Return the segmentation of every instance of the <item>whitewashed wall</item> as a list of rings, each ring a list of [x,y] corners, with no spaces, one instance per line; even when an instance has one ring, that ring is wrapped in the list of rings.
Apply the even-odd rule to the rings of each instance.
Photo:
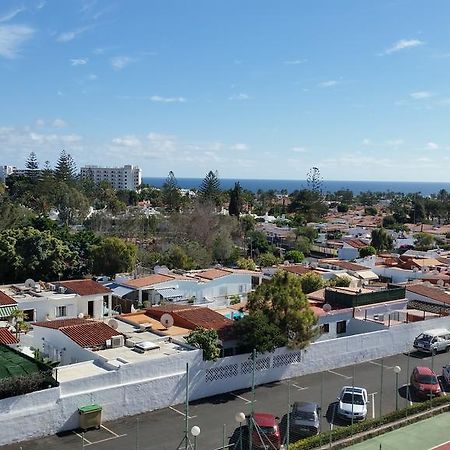
[[[249,354],[223,358],[216,362],[204,362],[199,349],[157,359],[152,359],[139,363],[125,365],[116,370],[87,378],[64,382],[59,387],[8,399],[0,400],[0,445],[72,429],[78,426],[78,407],[95,402],[104,407],[104,420],[112,420],[120,417],[158,409],[183,402],[185,393],[185,366],[189,362],[191,400],[239,389],[251,387],[252,363]],[[400,353],[410,349],[414,338],[424,330],[432,328],[450,328],[450,317],[398,325],[385,330],[345,337],[314,343],[304,350],[279,349],[273,353],[258,356],[256,362],[256,383],[260,384],[340,367]]]

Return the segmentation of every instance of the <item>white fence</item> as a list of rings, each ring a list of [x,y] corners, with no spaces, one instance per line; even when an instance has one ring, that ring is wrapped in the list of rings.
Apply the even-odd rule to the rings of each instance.
[[[95,402],[103,406],[104,420],[112,420],[120,417],[163,408],[183,402],[185,394],[185,366],[189,362],[191,400],[198,399],[251,386],[253,363],[249,354],[223,358],[215,362],[203,362],[200,350],[196,350],[134,364],[125,365],[116,370],[86,378],[61,383],[59,387],[21,396],[0,400],[0,445],[72,429],[78,426],[78,407]],[[450,328],[450,317],[398,325],[385,330],[350,336],[314,343],[304,350],[277,349],[274,353],[256,356],[256,383],[261,384],[335,368],[403,352],[411,348],[414,337],[424,330],[432,328]]]

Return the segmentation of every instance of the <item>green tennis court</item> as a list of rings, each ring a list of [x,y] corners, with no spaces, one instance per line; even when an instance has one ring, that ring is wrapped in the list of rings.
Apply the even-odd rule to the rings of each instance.
[[[354,450],[397,450],[401,449],[416,450],[428,450],[433,449],[438,450],[450,450],[450,411],[436,416],[407,426],[355,445],[348,447]]]

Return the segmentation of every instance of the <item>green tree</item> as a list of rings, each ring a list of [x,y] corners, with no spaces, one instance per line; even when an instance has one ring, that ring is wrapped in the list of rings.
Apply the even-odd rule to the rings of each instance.
[[[256,265],[252,258],[239,258],[237,261],[237,265],[239,269],[242,269],[255,271],[256,269]]]
[[[249,294],[248,305],[251,314],[259,310],[266,316],[269,321],[277,326],[288,340],[288,344],[293,347],[304,348],[316,336],[318,331],[316,326],[317,320],[313,312],[309,306],[308,300],[303,292],[299,277],[285,271],[278,271],[272,278],[269,283],[265,283],[257,287],[255,291]]]
[[[66,225],[78,224],[83,222],[86,218],[89,211],[89,201],[84,194],[80,192],[77,188],[71,186],[63,182],[57,183],[57,188],[55,192],[53,202],[55,207],[59,213],[59,220]]]
[[[220,355],[220,350],[219,339],[217,331],[213,329],[208,330],[199,327],[194,330],[190,332],[186,338],[186,342],[191,345],[195,347],[199,348],[203,350],[203,356],[204,360],[213,361],[217,360]]]
[[[118,273],[132,271],[135,266],[137,249],[134,244],[128,243],[117,237],[108,237],[103,239],[99,245],[95,246],[92,250],[93,270],[95,275],[105,275],[113,277]]]
[[[376,254],[376,248],[372,246],[366,246],[359,249],[359,256],[362,258]]]
[[[299,280],[302,288],[302,291],[306,294],[319,290],[325,287],[325,283],[321,276],[314,272],[310,272],[300,276]]]
[[[162,263],[166,265],[171,269],[176,269],[189,270],[194,268],[194,264],[191,258],[190,259],[185,250],[179,245],[172,245],[162,256]]]
[[[349,205],[343,203],[339,203],[337,206],[337,211],[341,213],[345,213],[348,212],[349,208]]]
[[[254,231],[249,234],[250,244],[249,246],[252,253],[255,252],[257,255],[263,253],[267,253],[271,251],[273,247],[268,241],[266,236],[263,232],[259,231]]]
[[[68,183],[72,182],[76,178],[77,172],[75,161],[73,159],[70,154],[66,153],[66,151],[62,149],[54,171],[56,179],[59,181],[62,181]]]
[[[203,180],[199,189],[200,199],[204,202],[209,202],[219,207],[221,198],[220,182],[217,172],[209,171]]]
[[[373,216],[377,215],[378,212],[376,208],[372,206],[368,206],[364,208],[364,214],[367,215]]]
[[[240,351],[247,353],[256,350],[257,354],[268,352],[272,352],[277,348],[287,345],[287,338],[282,332],[279,327],[269,321],[268,317],[261,311],[256,311],[239,320],[235,321],[233,326],[233,330],[239,345]]]
[[[241,212],[243,203],[242,194],[242,190],[239,182],[236,182],[234,188],[230,191],[229,214],[232,216],[240,217],[239,216]]]
[[[303,253],[301,251],[295,250],[291,250],[287,252],[286,253],[284,259],[295,263],[299,263],[303,261],[305,257]]]
[[[426,251],[432,249],[435,245],[435,239],[431,234],[423,232],[419,232],[421,233],[418,233],[414,236],[415,240],[415,247],[417,250]]]
[[[171,170],[162,187],[161,192],[162,200],[166,208],[170,211],[178,211],[181,206],[183,201],[181,192],[174,174]]]
[[[371,242],[371,246],[375,248],[377,252],[388,251],[392,249],[393,245],[393,240],[391,235],[383,228],[380,228],[372,230],[371,237],[372,238]]]
[[[39,165],[36,154],[33,152],[31,152],[28,157],[25,164],[26,169],[30,170],[35,171],[39,169]]]
[[[306,180],[309,190],[310,190],[317,193],[321,193],[322,191],[323,182],[323,178],[320,173],[320,171],[317,167],[313,167],[308,171]]]
[[[347,276],[343,275],[345,276],[338,276],[335,278],[329,281],[328,284],[331,287],[349,287],[351,283],[351,279]]]
[[[302,226],[295,229],[295,233],[297,237],[299,236],[303,236],[307,238],[311,243],[315,241],[317,239],[318,235],[318,231],[316,228],[309,226]]]
[[[271,253],[262,253],[258,258],[258,264],[262,267],[269,267],[274,266],[281,263],[281,259],[277,257]]]

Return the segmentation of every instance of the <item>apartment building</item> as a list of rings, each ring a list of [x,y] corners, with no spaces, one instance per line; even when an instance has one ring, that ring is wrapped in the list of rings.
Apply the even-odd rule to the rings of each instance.
[[[126,165],[123,167],[102,167],[90,165],[81,168],[80,174],[82,178],[89,178],[96,183],[99,183],[105,181],[109,182],[114,189],[137,190],[141,184],[141,170],[139,167],[131,165]]]

